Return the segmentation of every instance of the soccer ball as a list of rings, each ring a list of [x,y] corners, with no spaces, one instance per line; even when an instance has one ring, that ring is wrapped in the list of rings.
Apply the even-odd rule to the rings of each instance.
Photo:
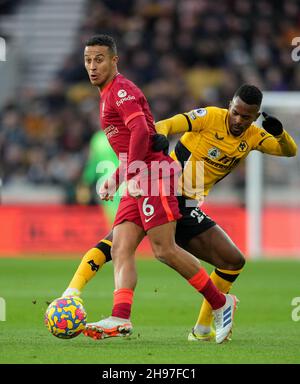
[[[49,331],[55,336],[59,338],[66,339],[73,338],[77,336],[85,329],[86,319],[86,313],[80,298],[72,297],[63,297],[54,300],[48,307],[45,314],[45,324]]]

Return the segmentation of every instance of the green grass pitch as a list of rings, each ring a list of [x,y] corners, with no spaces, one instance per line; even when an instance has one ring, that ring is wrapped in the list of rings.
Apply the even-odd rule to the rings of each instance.
[[[294,308],[291,304],[293,298],[300,296],[299,261],[266,261],[248,262],[244,271],[234,286],[233,292],[239,297],[240,301],[236,316],[232,341],[219,345],[212,343],[188,342],[187,335],[197,318],[201,297],[189,284],[174,271],[155,260],[137,260],[139,277],[132,314],[134,332],[131,337],[95,341],[82,335],[70,340],[57,339],[50,334],[43,324],[43,316],[48,302],[59,296],[63,292],[78,264],[78,259],[0,259],[0,296],[6,300],[6,321],[0,321],[0,363],[47,363],[150,364],[267,363],[300,363],[300,321],[293,321],[291,315]],[[112,303],[113,280],[111,263],[108,263],[87,286],[83,294],[84,305],[88,315],[88,321],[95,321],[110,314]]]

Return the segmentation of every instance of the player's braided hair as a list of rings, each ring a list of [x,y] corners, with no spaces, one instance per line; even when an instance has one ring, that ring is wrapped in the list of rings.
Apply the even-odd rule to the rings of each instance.
[[[117,55],[117,49],[115,41],[111,36],[103,34],[99,34],[101,35],[96,35],[90,38],[86,41],[85,46],[93,46],[97,45],[102,46],[107,46],[110,50],[113,55]]]
[[[235,92],[234,97],[238,97],[247,104],[252,105],[256,105],[260,106],[261,104],[263,95],[259,88],[255,86],[247,84],[244,84]]]

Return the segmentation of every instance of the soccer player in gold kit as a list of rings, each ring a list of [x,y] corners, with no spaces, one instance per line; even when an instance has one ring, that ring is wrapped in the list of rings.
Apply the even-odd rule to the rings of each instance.
[[[156,150],[165,150],[167,146],[167,135],[183,133],[171,155],[175,159],[182,165],[183,171],[179,185],[180,191],[178,198],[182,218],[178,221],[176,231],[176,242],[182,247],[200,259],[212,264],[215,268],[210,277],[219,290],[225,293],[229,292],[233,283],[241,272],[245,263],[245,259],[242,253],[223,230],[200,209],[203,200],[213,186],[231,172],[239,164],[244,160],[251,150],[257,150],[270,155],[291,157],[296,155],[297,147],[293,139],[283,128],[281,123],[277,118],[270,116],[263,112],[263,129],[252,123],[260,116],[260,108],[262,100],[262,93],[257,87],[245,84],[236,91],[228,109],[213,107],[196,109],[189,112],[176,115],[170,118],[156,123],[156,130],[160,135],[155,142]],[[110,234],[86,253],[67,289],[63,295],[79,295],[86,284],[103,264],[111,259],[110,252],[112,238]],[[212,327],[212,310],[209,304],[204,299],[196,324],[189,335],[188,340],[208,341],[215,338],[215,333]]]

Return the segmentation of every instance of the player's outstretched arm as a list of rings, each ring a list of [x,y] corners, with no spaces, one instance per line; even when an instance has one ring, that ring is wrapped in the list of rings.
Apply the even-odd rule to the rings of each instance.
[[[167,138],[169,134],[183,133],[188,131],[189,126],[186,118],[183,114],[179,114],[167,119],[159,121],[155,124],[155,128],[157,132],[157,134],[153,136],[152,143],[152,149],[156,152],[163,151],[167,156],[169,148],[169,142]]]
[[[175,134],[187,132],[189,129],[189,125],[186,116],[182,114],[177,114],[170,118],[156,122],[155,127],[157,133],[167,136],[170,134]]]
[[[269,115],[263,112],[264,121],[262,123],[263,128],[270,134],[274,137],[268,137],[260,142],[256,149],[260,151],[271,155],[291,157],[295,156],[297,153],[297,145],[294,140],[283,127],[282,123],[275,117]]]

